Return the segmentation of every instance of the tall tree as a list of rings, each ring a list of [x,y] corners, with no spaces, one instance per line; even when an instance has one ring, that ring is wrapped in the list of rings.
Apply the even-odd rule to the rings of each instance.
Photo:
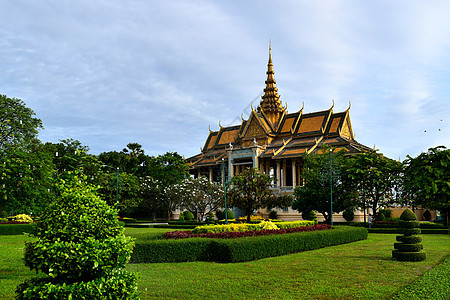
[[[211,182],[205,177],[200,177],[195,179],[191,178],[184,180],[182,184],[178,186],[183,199],[183,207],[187,208],[190,212],[195,212],[197,217],[197,221],[202,221],[205,216],[211,212],[215,211],[220,207],[224,207],[224,196],[223,187],[219,183]]]
[[[321,153],[307,154],[303,156],[304,169],[303,176],[305,180],[305,185],[297,187],[294,192],[295,198],[291,207],[300,212],[309,212],[313,210],[320,212],[324,217],[326,222],[331,223],[331,209],[334,213],[338,213],[354,205],[357,195],[355,187],[351,181],[347,179],[348,161],[345,156],[345,151],[337,151],[327,147],[323,147]]]
[[[448,216],[450,212],[450,150],[443,146],[437,146],[439,147],[431,148],[414,158],[408,156],[404,163],[404,187],[407,197],[413,200],[416,205],[421,205],[426,208],[440,211],[444,217],[444,221],[446,226],[448,225]]]
[[[247,217],[247,221],[250,222],[251,214],[257,209],[264,207],[275,207],[274,203],[276,199],[270,188],[272,180],[271,176],[261,172],[255,168],[248,168],[241,173],[233,177],[231,181],[232,185],[231,189],[227,194],[227,198],[229,198],[231,205],[243,209],[245,212]]]
[[[352,157],[351,167],[348,170],[348,178],[355,182],[361,194],[360,202],[359,206],[364,208],[367,206],[372,208],[375,220],[379,207],[386,206],[396,202],[396,197],[401,185],[402,163],[384,156],[380,153],[373,151],[368,151]]]
[[[34,117],[35,115],[34,111],[26,106],[22,100],[15,98],[9,98],[5,95],[0,95],[0,151],[10,147],[17,147],[24,148],[22,147],[37,140],[38,129],[43,129],[42,121],[39,119]]]

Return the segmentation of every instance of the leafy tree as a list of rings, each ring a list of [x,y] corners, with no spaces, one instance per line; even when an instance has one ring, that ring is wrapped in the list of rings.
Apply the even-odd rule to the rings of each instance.
[[[439,147],[431,148],[414,158],[408,156],[404,163],[404,186],[407,197],[411,198],[416,205],[421,205],[426,208],[440,211],[444,217],[445,225],[448,226],[448,216],[450,212],[450,150],[443,146],[437,146]]]
[[[307,154],[303,156],[305,185],[296,187],[294,194],[295,198],[291,207],[300,212],[308,213],[311,211],[319,211],[324,217],[326,222],[331,223],[331,191],[333,201],[332,205],[333,213],[338,213],[353,205],[357,196],[357,193],[354,184],[347,178],[348,162],[345,156],[345,152],[333,150],[332,154],[330,154],[331,147],[324,147],[321,153]]]
[[[72,139],[64,139],[57,143],[53,143],[47,142],[44,147],[50,152],[53,157],[53,163],[55,167],[56,176],[63,177],[76,170],[83,170],[83,173],[87,175],[90,183],[97,183],[97,176],[101,169],[101,163],[95,155],[88,154],[89,148],[88,146],[82,145],[80,141]]]
[[[42,121],[39,119],[34,117],[35,113],[32,109],[28,108],[22,100],[15,98],[9,98],[5,95],[0,95],[0,151],[10,147],[18,147],[23,148],[23,146],[32,143],[37,140],[38,130],[43,128]]]
[[[354,181],[357,185],[358,189],[362,195],[362,199],[360,199],[359,207],[366,208],[367,206],[372,208],[375,220],[376,218],[378,209],[382,206],[386,206],[395,202],[395,199],[400,188],[401,183],[402,165],[400,162],[393,160],[373,151],[368,151],[351,158],[351,164],[348,170],[348,178]]]
[[[150,176],[145,176],[147,177],[142,178],[140,182],[140,191],[141,201],[138,210],[140,212],[144,212],[154,220],[155,220],[158,213],[163,210],[161,198],[162,196],[161,184]]]
[[[223,187],[219,183],[211,182],[206,177],[200,177],[192,180],[192,178],[184,180],[182,185],[180,186],[181,190],[181,194],[183,194],[183,201],[182,205],[190,211],[196,213],[197,221],[202,221],[205,216],[211,213],[224,205],[224,198]]]
[[[131,238],[124,235],[124,229],[120,226],[116,217],[117,212],[98,197],[93,187],[86,183],[86,177],[73,174],[57,184],[56,199],[40,218],[35,234],[38,240],[34,242],[26,243],[25,258],[25,263],[30,269],[42,272],[48,276],[27,280],[16,289],[18,299],[136,299],[136,276],[125,271],[125,265],[129,261],[133,245]]]
[[[227,192],[227,199],[230,199],[231,205],[242,209],[245,211],[247,218],[247,222],[250,222],[250,217],[253,211],[262,207],[275,206],[276,197],[275,197],[270,189],[272,180],[270,176],[261,172],[255,168],[248,168],[241,173],[233,177],[231,181],[232,185],[231,189]]]
[[[47,205],[53,193],[53,170],[52,157],[41,144],[32,145],[27,149],[11,147],[5,150],[0,158],[0,211],[3,216],[12,211],[30,214],[39,215]]]
[[[181,184],[184,179],[189,177],[189,168],[182,157],[176,153],[168,152],[151,159],[148,167],[148,171],[152,178],[157,180],[160,191],[160,195],[157,199],[160,207],[164,208],[167,213],[167,220],[169,220],[173,211],[179,207],[181,203],[181,198],[179,184]]]

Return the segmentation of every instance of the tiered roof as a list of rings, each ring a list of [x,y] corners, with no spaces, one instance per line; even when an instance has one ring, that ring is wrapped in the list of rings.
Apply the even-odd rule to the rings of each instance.
[[[298,112],[288,114],[287,107],[283,107],[275,85],[273,66],[271,55],[271,49],[269,49],[269,58],[265,93],[256,111],[252,108],[249,118],[239,125],[227,127],[222,127],[217,131],[210,131],[204,146],[199,154],[187,159],[187,163],[192,167],[215,165],[227,159],[226,149],[237,149],[255,146],[255,143],[263,149],[259,157],[275,159],[298,157],[305,153],[320,153],[322,144],[327,144],[340,150],[344,150],[351,154],[371,149],[355,141],[349,114],[350,106],[345,112],[333,113],[334,102],[330,109],[323,111],[303,114],[304,107]]]

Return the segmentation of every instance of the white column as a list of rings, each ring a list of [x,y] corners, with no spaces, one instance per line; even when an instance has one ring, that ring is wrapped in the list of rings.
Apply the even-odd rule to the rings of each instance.
[[[286,175],[287,174],[286,170],[287,172],[286,167],[286,160],[283,160],[283,183],[282,185],[283,187],[286,186]]]
[[[212,182],[213,182],[213,169],[210,165],[209,170],[209,181]]]
[[[292,160],[292,179],[293,183],[292,185],[295,190],[296,184],[296,172],[297,174],[296,165],[296,160],[294,157]]]
[[[280,187],[280,181],[281,173],[280,171],[281,167],[280,160],[277,160],[276,163],[276,183],[277,187]]]

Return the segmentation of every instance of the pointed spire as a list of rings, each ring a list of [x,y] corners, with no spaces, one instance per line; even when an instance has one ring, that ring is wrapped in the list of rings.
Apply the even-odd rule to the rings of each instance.
[[[276,81],[274,77],[274,73],[272,60],[271,55],[271,44],[269,44],[269,57],[267,75],[267,79],[265,82],[266,86],[264,90],[264,95],[262,96],[262,100],[257,108],[258,112],[263,111],[270,119],[273,124],[277,123],[282,114],[286,109],[282,105],[281,101],[279,100],[280,96],[278,95],[278,91],[276,85]]]

